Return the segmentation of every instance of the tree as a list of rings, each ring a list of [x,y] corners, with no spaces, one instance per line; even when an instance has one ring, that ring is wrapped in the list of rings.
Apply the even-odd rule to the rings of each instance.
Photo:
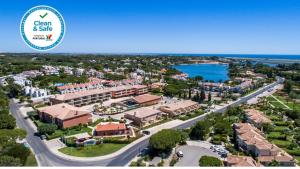
[[[182,135],[180,131],[169,129],[164,129],[155,134],[150,137],[149,143],[150,147],[157,151],[157,152],[161,153],[165,152],[169,152],[172,148],[176,146],[176,144],[186,140],[183,139],[184,135]]]
[[[57,125],[53,124],[43,124],[38,127],[38,132],[41,134],[50,134],[54,133],[57,128]]]
[[[205,121],[199,121],[193,128],[192,126],[192,130],[190,134],[190,138],[194,140],[204,140],[204,139],[209,132],[209,130],[210,126],[208,122],[204,120]]]
[[[284,90],[288,93],[290,93],[292,90],[293,86],[292,81],[288,80],[287,79],[284,83]]]
[[[204,101],[206,97],[204,89],[202,89],[200,95],[200,102],[203,102]]]
[[[199,166],[206,167],[222,166],[223,166],[223,162],[219,159],[215,157],[207,156],[202,156],[199,161]]]
[[[16,140],[16,139],[20,139],[21,140],[25,138],[26,136],[26,132],[25,130],[16,128],[17,129],[1,129],[0,132],[0,144],[1,146],[5,146],[10,144],[14,144]]]
[[[0,114],[0,129],[14,129],[16,125],[16,121],[14,117],[12,115],[8,114]]]
[[[172,96],[177,95],[179,90],[178,89],[176,86],[171,84],[172,85],[167,85],[164,89],[165,95],[170,96]]]
[[[231,123],[228,121],[223,119],[219,120],[221,119],[217,119],[216,124],[214,126],[214,130],[215,134],[227,135],[232,131],[231,127]]]
[[[12,157],[20,159],[21,164],[23,164],[24,165],[27,159],[27,158],[30,154],[30,150],[22,145],[23,144],[15,144],[11,146],[7,147],[4,154],[9,156],[13,156]]]
[[[198,75],[193,78],[195,81],[199,81],[203,80],[203,77]]]
[[[10,166],[22,166],[21,161],[20,163],[20,159],[5,155],[1,155],[0,158],[0,166],[7,166],[5,167]]]
[[[211,92],[209,92],[208,97],[208,98],[209,103],[212,99]]]

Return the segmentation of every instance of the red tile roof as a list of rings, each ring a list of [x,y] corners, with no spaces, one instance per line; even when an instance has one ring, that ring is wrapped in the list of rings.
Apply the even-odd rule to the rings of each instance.
[[[98,131],[107,131],[122,130],[126,130],[126,127],[124,123],[116,123],[111,122],[104,124],[102,123],[97,125],[95,130]]]
[[[144,95],[140,95],[133,98],[136,102],[140,104],[143,103],[152,101],[157,100],[162,98],[159,96],[148,94],[142,94]]]

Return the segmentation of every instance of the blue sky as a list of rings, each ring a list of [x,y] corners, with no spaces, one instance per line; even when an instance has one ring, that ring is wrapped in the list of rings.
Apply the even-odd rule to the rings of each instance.
[[[300,54],[300,0],[294,0],[42,0],[1,0],[0,11],[0,52],[36,52],[24,44],[19,32],[20,20],[26,11],[36,5],[48,5],[57,9],[64,17],[67,29],[63,42],[56,48],[48,52],[73,52],[96,53],[216,53],[239,54],[243,53],[250,54]]]

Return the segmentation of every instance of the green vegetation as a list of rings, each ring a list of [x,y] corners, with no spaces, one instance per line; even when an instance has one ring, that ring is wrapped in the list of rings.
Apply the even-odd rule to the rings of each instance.
[[[36,112],[34,111],[32,112],[28,112],[28,117],[32,119],[35,125],[36,125],[39,132],[39,134],[43,134],[46,135],[47,139],[50,140],[56,138],[62,137],[64,136],[68,136],[72,135],[86,132],[90,134],[91,136],[92,129],[90,128],[86,125],[81,125],[69,128],[64,129],[60,129],[54,124],[45,123],[39,120],[39,118]]]
[[[37,129],[40,134],[48,134],[50,135],[54,133],[57,128],[57,125],[55,124],[41,124]]]
[[[201,115],[204,114],[204,111],[199,109],[200,110],[197,110],[186,115],[182,116],[179,117],[180,120],[185,120],[183,121],[190,119],[192,119],[193,118]]]
[[[170,152],[172,148],[173,148],[179,143],[185,143],[187,136],[183,132],[176,130],[168,129],[164,129],[155,134],[150,137],[149,146],[156,152],[161,153],[166,152]]]
[[[204,167],[212,167],[219,166],[223,166],[223,162],[219,159],[215,157],[207,156],[202,156],[199,161],[199,166]]]
[[[143,127],[143,129],[147,129],[161,124],[166,123],[170,121],[172,121],[172,119],[170,118],[167,118],[163,119],[155,123],[153,123],[147,126]]]
[[[41,88],[49,88],[49,86],[53,86],[56,83],[65,83],[63,84],[72,83],[83,83],[88,81],[86,76],[82,76],[78,77],[73,75],[68,75],[61,73],[61,74],[57,76],[57,75],[40,76],[34,77],[36,78],[31,79],[33,83],[33,85],[36,85]]]
[[[9,100],[6,94],[5,93],[10,91],[11,92],[15,95],[17,95],[19,91],[11,91],[14,90],[13,88],[2,88],[1,86],[0,91],[0,166],[24,166],[30,154],[30,150],[22,144],[17,143],[16,140],[20,139],[21,140],[25,138],[26,136],[26,131],[22,129],[16,128],[16,122],[12,115],[9,114]],[[11,87],[11,82],[9,82],[8,87]]]
[[[82,147],[66,147],[58,150],[61,152],[68,155],[80,157],[90,157],[103,156],[117,151],[127,145],[128,144],[120,144],[104,143],[106,144],[93,145]]]
[[[192,129],[190,133],[190,138],[194,140],[205,140],[210,131],[210,125],[208,121],[204,120],[202,121],[197,122],[195,126],[193,127],[192,128]]]
[[[27,167],[39,166],[38,165],[34,155],[31,153],[30,154],[27,159],[25,165]]]
[[[132,161],[130,165],[128,166],[133,167],[145,167],[146,165],[145,161],[144,163],[143,160],[144,159],[140,158],[136,161]]]

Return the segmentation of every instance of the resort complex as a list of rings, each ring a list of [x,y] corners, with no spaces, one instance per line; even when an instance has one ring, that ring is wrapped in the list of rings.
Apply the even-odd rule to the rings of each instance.
[[[297,97],[299,85],[289,78],[291,73],[297,72],[294,67],[298,65],[282,67],[272,67],[262,64],[249,63],[242,60],[219,57],[215,58],[207,57],[143,56],[112,56],[108,59],[100,56],[87,56],[83,59],[79,56],[68,60],[73,64],[63,65],[56,65],[53,57],[49,57],[46,65],[42,55],[36,64],[35,69],[20,70],[17,74],[5,74],[0,79],[2,90],[6,92],[8,97],[3,102],[17,119],[17,124],[34,134],[28,136],[30,146],[36,151],[42,149],[47,153],[42,155],[48,158],[48,153],[60,160],[69,159],[75,164],[86,160],[93,164],[103,163],[114,158],[126,157],[126,159],[111,162],[118,165],[141,166],[204,166],[211,165],[233,167],[288,166],[297,166],[299,162],[299,103]],[[190,73],[180,71],[182,64],[185,68],[190,65],[195,68],[208,65],[224,71],[217,75],[218,80],[208,80],[204,78],[205,74],[190,77]],[[22,56],[7,56],[13,58]],[[7,60],[0,57],[0,61]],[[153,62],[152,66],[146,65]]]

